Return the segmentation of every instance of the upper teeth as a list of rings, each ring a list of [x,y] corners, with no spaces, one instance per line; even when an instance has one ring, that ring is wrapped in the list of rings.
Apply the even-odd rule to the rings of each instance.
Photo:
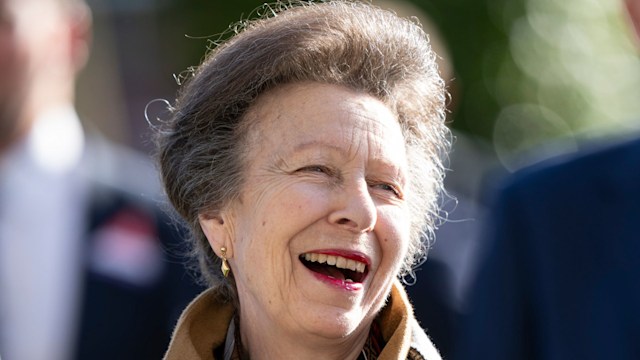
[[[342,269],[347,269],[361,273],[365,272],[366,265],[365,263],[346,258],[339,256],[330,255],[313,253],[306,253],[304,257],[306,261],[322,263],[327,263],[328,265],[332,265]]]

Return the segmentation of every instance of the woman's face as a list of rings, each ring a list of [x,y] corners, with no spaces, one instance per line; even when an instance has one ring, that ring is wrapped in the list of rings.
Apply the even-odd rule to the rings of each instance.
[[[408,209],[404,198],[407,194],[408,174],[404,141],[397,119],[387,106],[371,96],[334,85],[304,83],[284,86],[263,95],[249,114],[259,124],[250,131],[245,183],[241,191],[241,198],[223,214],[224,226],[231,242],[230,265],[236,280],[240,303],[242,323],[296,335],[309,334],[326,338],[341,338],[366,334],[372,320],[383,305],[406,254],[409,241]]]

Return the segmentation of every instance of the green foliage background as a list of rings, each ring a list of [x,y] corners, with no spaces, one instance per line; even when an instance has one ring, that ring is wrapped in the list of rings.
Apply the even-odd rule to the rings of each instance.
[[[422,9],[437,27],[448,48],[447,61],[453,64],[454,73],[449,85],[452,96],[450,124],[460,132],[492,142],[497,155],[504,158],[554,142],[564,144],[552,151],[574,150],[585,139],[615,134],[635,133],[640,116],[640,63],[622,14],[620,1],[600,0],[413,0],[413,4]],[[236,21],[247,18],[262,2],[251,0],[184,0],[170,3],[159,13],[161,33],[167,47],[164,52],[181,54],[173,66],[176,73],[200,62],[207,46]]]

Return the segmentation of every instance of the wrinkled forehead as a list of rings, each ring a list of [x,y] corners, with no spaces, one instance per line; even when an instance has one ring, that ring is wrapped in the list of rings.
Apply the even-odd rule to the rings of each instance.
[[[348,155],[364,150],[371,158],[388,157],[390,148],[404,150],[404,139],[396,116],[384,103],[367,94],[354,91],[342,86],[309,82],[290,84],[268,92],[256,103],[249,120],[254,123],[249,133],[249,143],[270,147],[284,149],[291,144],[291,151],[315,148],[337,149]],[[404,162],[394,157],[392,162]]]

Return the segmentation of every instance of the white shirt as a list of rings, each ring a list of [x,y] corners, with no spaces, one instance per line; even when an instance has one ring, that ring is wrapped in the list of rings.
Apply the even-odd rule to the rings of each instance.
[[[72,355],[76,336],[81,278],[82,235],[84,231],[86,211],[87,186],[79,168],[84,146],[84,135],[76,113],[71,107],[54,109],[39,117],[27,138],[8,152],[0,161],[0,351],[5,360],[69,359]]]

